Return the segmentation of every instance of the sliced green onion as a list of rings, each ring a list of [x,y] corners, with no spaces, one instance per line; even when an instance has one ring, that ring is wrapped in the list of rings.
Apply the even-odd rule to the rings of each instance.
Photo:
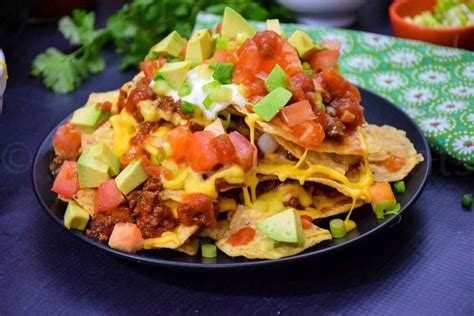
[[[195,109],[196,106],[193,104],[187,101],[183,101],[181,105],[181,112],[185,114],[189,114],[192,115],[194,113]]]
[[[178,167],[176,163],[170,160],[163,160],[161,165],[169,170],[172,174],[174,177],[178,172]]]
[[[208,94],[204,100],[203,99],[203,104],[206,109],[210,109],[212,106],[213,101],[209,95]]]
[[[311,76],[313,74],[313,70],[311,69],[305,69],[304,72],[305,74]]]
[[[403,180],[399,180],[401,181],[397,181],[394,183],[393,184],[394,191],[399,194],[404,193],[406,188],[405,189],[405,184]]]
[[[263,239],[259,244],[259,246],[260,250],[265,252],[272,251],[274,250],[274,246],[275,242],[273,240],[269,239]]]
[[[387,215],[393,215],[398,214],[399,210],[400,212],[401,206],[399,203],[396,203],[392,208],[387,210],[384,214]]]
[[[461,202],[462,206],[466,209],[471,209],[473,203],[473,199],[471,194],[464,194],[462,197]]]
[[[221,86],[221,83],[219,81],[215,80],[212,81],[202,86],[202,89],[204,93],[208,93],[212,90]]]
[[[225,63],[213,62],[210,64],[210,68],[214,70],[213,78],[224,84],[228,84],[232,83],[232,80],[231,80],[234,67],[234,63]]]
[[[201,249],[202,257],[207,258],[213,258],[217,256],[217,247],[213,244],[203,244],[202,246],[201,244]]]
[[[161,151],[157,151],[159,152],[155,155],[155,159],[158,164],[161,164],[163,162],[164,158],[164,156],[162,152]]]
[[[153,80],[157,81],[160,80],[164,80],[164,79],[161,73],[157,70],[160,70],[158,69],[154,71],[153,76]]]
[[[190,94],[192,90],[192,88],[188,81],[185,81],[180,87],[178,90],[178,96],[182,97],[186,96]]]
[[[329,223],[331,235],[335,238],[341,238],[345,236],[346,234],[346,229],[344,223],[344,221],[340,219],[332,219]]]
[[[326,110],[326,109],[322,99],[322,96],[320,92],[316,92],[318,93],[315,93],[315,103],[324,113]]]
[[[171,88],[164,80],[160,79],[155,81],[154,81],[152,85],[151,86],[152,91],[159,96],[165,96],[171,89]]]
[[[396,201],[394,200],[388,201],[384,200],[386,201],[380,201],[377,203],[374,211],[378,219],[384,219],[385,217],[385,211],[390,210],[396,205]]]
[[[166,156],[169,157],[173,155],[173,150],[171,144],[168,142],[163,142],[162,147]]]
[[[228,37],[221,36],[216,39],[216,49],[227,49],[229,42],[230,41]]]

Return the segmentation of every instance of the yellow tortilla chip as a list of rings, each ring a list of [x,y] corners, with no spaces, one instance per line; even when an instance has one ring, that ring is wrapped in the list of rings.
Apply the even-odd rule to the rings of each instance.
[[[307,215],[314,219],[324,218],[333,216],[349,212],[353,205],[353,199],[342,194],[338,194],[337,196],[333,197],[318,194],[313,197],[316,206],[313,208],[308,208],[304,210],[299,211],[300,215]],[[365,204],[363,200],[357,200],[354,205],[354,209]]]
[[[260,247],[261,241],[268,239],[255,226],[256,223],[272,215],[270,212],[259,212],[240,205],[232,218],[229,229],[222,239],[218,240],[216,244],[219,249],[231,257],[243,256],[249,259],[276,259],[297,254],[321,242],[332,238],[329,231],[318,227],[314,225],[309,229],[304,229],[305,239],[303,245],[275,242],[275,246],[273,250],[262,250]],[[253,227],[256,231],[255,239],[246,245],[240,246],[232,246],[226,242],[229,237],[240,229],[245,227]]]
[[[101,143],[107,145],[110,149],[114,149],[114,131],[110,122],[111,121],[107,121],[97,129],[91,134],[87,134],[83,132],[81,135],[81,148],[82,152],[86,152],[91,146]]]
[[[90,215],[90,216],[94,216],[94,198],[96,190],[97,189],[81,189],[75,194],[73,198],[76,202],[76,203],[87,211]]]
[[[199,249],[199,242],[198,238],[194,238],[192,237],[180,247],[176,248],[176,251],[178,251],[186,254],[190,256],[194,256],[198,253]]]
[[[145,239],[144,244],[144,249],[157,249],[164,248],[175,249],[183,245],[200,227],[196,225],[190,226],[181,225],[172,231],[169,231],[162,233],[161,237]]]
[[[369,154],[369,164],[374,176],[375,181],[387,181],[391,182],[400,180],[406,177],[416,165],[424,160],[423,156],[416,151],[412,143],[406,136],[405,132],[388,125],[378,126],[369,124],[363,127],[363,131]],[[391,156],[395,156],[405,158],[405,165],[399,170],[395,172],[386,169],[384,165],[384,161]]]
[[[229,224],[230,226],[229,220],[225,219],[226,220],[219,220],[217,226],[215,227],[204,227],[200,229],[197,233],[197,236],[202,237],[211,238],[209,239],[218,240],[224,238],[229,229]]]

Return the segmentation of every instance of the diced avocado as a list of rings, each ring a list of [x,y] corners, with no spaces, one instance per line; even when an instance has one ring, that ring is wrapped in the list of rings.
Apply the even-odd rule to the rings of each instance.
[[[72,124],[77,126],[87,133],[91,133],[95,130],[96,126],[100,120],[106,117],[106,113],[103,112],[95,106],[89,106],[83,107],[78,109],[74,112],[70,122]]]
[[[223,49],[223,50],[227,49],[230,41],[231,40],[227,37],[221,36],[216,39],[216,49]]]
[[[234,67],[234,63],[226,63],[212,62],[209,66],[210,68],[214,70],[213,77],[216,80],[224,84],[231,84],[232,82],[232,76]]]
[[[208,79],[212,76],[213,72],[213,70],[209,68],[209,64],[203,64],[195,68],[199,77],[203,79]]]
[[[192,65],[192,61],[184,61],[180,62],[167,63],[165,64],[159,69],[159,74],[161,74],[166,81],[173,89],[177,90],[186,79],[188,71],[189,71]]]
[[[311,37],[306,33],[305,32],[300,30],[296,30],[288,39],[288,41],[297,51],[300,57],[303,58],[307,57],[309,54],[318,49],[318,47]]]
[[[153,46],[150,50],[149,56],[152,55],[169,55],[175,57],[179,56],[180,53],[183,49],[185,44],[185,40],[181,37],[179,33],[175,31],[173,31],[159,42]]]
[[[277,64],[272,70],[268,76],[265,82],[265,86],[268,92],[269,91],[270,92],[280,87],[282,88],[286,88],[289,86],[290,82],[289,78],[283,69]]]
[[[206,109],[210,109],[212,107],[213,101],[209,95],[207,95],[203,100],[203,105]]]
[[[115,179],[117,187],[125,196],[145,181],[147,180],[147,175],[144,170],[142,165],[141,160],[136,160],[132,162],[123,170],[120,173]]]
[[[209,90],[209,96],[212,100],[213,101],[218,103],[221,102],[230,102],[232,99],[233,93],[231,88],[222,86],[217,88]]]
[[[186,52],[185,60],[189,60],[196,64],[201,64],[204,60],[209,58],[211,55],[213,47],[212,37],[207,29],[203,29],[198,31],[191,39],[188,43],[187,47]]]
[[[221,85],[221,83],[219,81],[215,80],[212,81],[202,86],[202,88],[203,92],[208,93],[212,90],[220,87]]]
[[[191,84],[187,81],[185,81],[180,87],[178,90],[178,95],[179,97],[183,97],[189,95],[191,93],[192,89],[192,88]]]
[[[301,223],[300,216],[295,209],[288,209],[283,211],[256,223],[256,226],[262,234],[266,235],[267,237],[276,241],[291,243],[303,243],[304,239],[303,228]]]
[[[64,224],[66,228],[71,229],[84,230],[86,227],[89,220],[89,213],[77,204],[74,202],[69,202],[66,210],[64,216]]]
[[[256,32],[244,18],[238,13],[230,7],[226,7],[224,11],[222,25],[222,29],[221,33],[223,37],[224,36],[231,38],[237,35],[237,33],[247,33],[248,37],[253,37]]]
[[[109,179],[109,172],[108,174],[109,167],[107,164],[93,157],[87,153],[83,153],[80,157],[77,163],[77,170],[80,188],[93,188],[97,187],[102,183]]]
[[[280,109],[284,107],[292,97],[292,93],[284,88],[279,87],[272,91],[263,98],[257,103],[253,107],[254,111],[264,120],[269,122],[280,110]]]
[[[100,143],[93,146],[88,150],[88,154],[92,157],[108,165],[109,169],[108,170],[109,176],[113,176],[117,175],[120,171],[120,158],[112,152],[110,148],[106,144]]]
[[[267,19],[266,22],[266,30],[274,31],[275,32],[280,35],[282,35],[282,32],[280,27],[280,23],[278,19]]]

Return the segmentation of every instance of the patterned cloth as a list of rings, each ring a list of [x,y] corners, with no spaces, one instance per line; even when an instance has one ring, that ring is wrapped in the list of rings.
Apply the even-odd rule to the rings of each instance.
[[[386,98],[402,109],[419,124],[433,149],[446,154],[469,167],[474,167],[474,54],[464,50],[442,47],[414,41],[403,40],[376,34],[340,29],[317,28],[294,24],[285,24],[281,26],[287,35],[298,29],[303,29],[317,41],[327,38],[338,39],[342,44],[342,52],[339,66],[344,76],[353,83],[372,91]],[[220,21],[220,17],[206,14],[199,14],[195,29],[212,28]],[[256,29],[263,29],[263,23],[252,23]]]

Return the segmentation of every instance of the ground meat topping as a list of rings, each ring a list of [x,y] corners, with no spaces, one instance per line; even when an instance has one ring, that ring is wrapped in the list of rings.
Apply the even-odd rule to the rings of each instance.
[[[327,138],[336,140],[339,139],[344,136],[346,129],[345,125],[339,120],[335,117],[329,116],[328,119],[327,127],[326,127],[325,131]]]
[[[183,202],[178,205],[177,210],[179,219],[183,225],[188,226],[196,225],[201,226],[208,226],[213,227],[217,225],[216,217],[219,211],[219,206],[213,199],[208,196],[204,194],[198,193],[194,193],[183,196]]]
[[[91,237],[95,238],[101,241],[107,241],[111,234],[116,223],[134,223],[134,219],[131,212],[129,208],[125,206],[120,206],[113,210],[106,212],[99,212],[94,215],[90,223],[89,229],[86,230],[86,234]]]
[[[159,237],[163,232],[171,230],[177,226],[178,226],[179,222],[174,216],[172,211],[168,206],[164,205],[159,196],[162,186],[161,181],[159,177],[152,177],[148,179],[140,190],[136,190],[130,193],[127,198],[130,208],[133,209],[133,215],[135,216],[137,225],[141,231],[144,238],[148,238]]]

